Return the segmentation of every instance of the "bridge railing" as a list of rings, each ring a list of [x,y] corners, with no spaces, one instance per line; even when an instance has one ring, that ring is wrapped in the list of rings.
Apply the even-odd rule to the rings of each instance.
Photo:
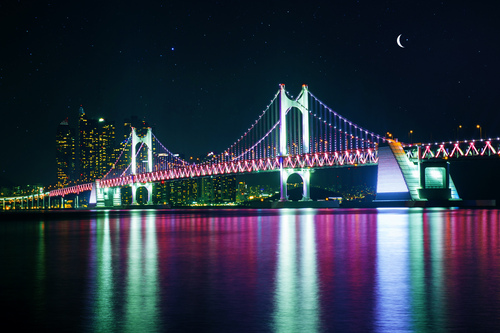
[[[404,148],[409,159],[414,161],[420,159],[445,159],[456,158],[492,156],[500,156],[500,138],[496,138],[492,139],[470,140],[422,144],[422,143],[404,145]]]
[[[50,197],[59,196],[64,196],[70,194],[77,194],[86,191],[91,191],[93,187],[94,183],[85,183],[87,184],[82,184],[69,187],[62,188],[49,191],[49,195]]]
[[[378,155],[376,150],[370,149],[366,150],[358,150],[330,153],[324,153],[293,155],[278,157],[216,163],[193,164],[180,168],[133,175],[111,179],[99,180],[99,187],[112,187],[129,185],[136,182],[145,183],[186,178],[211,176],[218,175],[240,174],[252,172],[273,171],[280,170],[281,167],[286,168],[303,168],[334,167],[358,165],[372,165],[378,163]]]

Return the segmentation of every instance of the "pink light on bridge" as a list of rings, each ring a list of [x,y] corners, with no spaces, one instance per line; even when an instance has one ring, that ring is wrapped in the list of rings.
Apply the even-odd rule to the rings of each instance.
[[[353,165],[372,165],[378,162],[377,152],[372,150],[354,150],[340,153],[305,154],[280,157],[232,161],[216,163],[193,164],[167,170],[163,170],[146,173],[138,174],[133,177],[129,176],[110,179],[100,180],[99,185],[101,188],[106,187],[112,187],[129,185],[133,183],[146,183],[185,178],[247,173],[251,172],[272,171],[278,171],[280,168],[280,159],[283,160],[282,168],[308,168],[329,167]]]
[[[85,191],[89,191],[92,190],[93,184],[94,183],[89,183],[85,184],[82,184],[70,187],[63,188],[50,191],[49,194],[50,197],[59,196],[64,196],[70,194],[78,194]]]

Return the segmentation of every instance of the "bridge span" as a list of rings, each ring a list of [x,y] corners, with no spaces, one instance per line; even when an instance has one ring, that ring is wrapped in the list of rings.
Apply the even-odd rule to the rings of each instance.
[[[454,141],[430,144],[403,144],[370,131],[345,118],[326,105],[309,91],[305,84],[297,98],[291,99],[283,84],[280,88],[271,101],[245,133],[220,153],[212,154],[202,163],[189,163],[167,149],[156,137],[150,128],[140,136],[134,127],[116,162],[102,178],[94,182],[48,191],[48,197],[54,200],[71,194],[75,195],[92,190],[91,203],[103,208],[110,201],[116,206],[121,206],[120,189],[124,186],[132,186],[132,204],[137,205],[136,193],[139,188],[146,187],[149,197],[147,203],[151,204],[152,184],[156,182],[221,175],[235,175],[262,172],[280,172],[280,201],[288,201],[286,182],[292,174],[298,174],[303,180],[303,201],[310,201],[310,184],[311,170],[325,168],[378,165],[377,200],[404,200],[417,201],[438,199],[443,200],[460,200],[459,196],[449,172],[448,160],[457,158],[486,157],[500,157],[500,138],[474,141]],[[5,207],[5,199],[15,202],[16,198],[3,198]]]

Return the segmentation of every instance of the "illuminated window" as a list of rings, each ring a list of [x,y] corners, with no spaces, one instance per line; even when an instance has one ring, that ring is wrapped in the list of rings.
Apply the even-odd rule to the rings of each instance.
[[[446,169],[442,167],[427,167],[425,170],[425,188],[445,188],[446,186]]]

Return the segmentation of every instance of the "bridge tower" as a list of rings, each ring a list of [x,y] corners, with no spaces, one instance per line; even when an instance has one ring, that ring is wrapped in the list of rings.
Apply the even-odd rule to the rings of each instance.
[[[309,123],[308,88],[305,84],[302,86],[302,90],[300,96],[297,100],[292,100],[287,97],[284,84],[280,84],[280,188],[281,192],[280,201],[288,201],[287,188],[287,181],[290,175],[296,173],[300,175],[303,181],[303,201],[310,201],[310,169],[306,168],[300,169],[283,169],[283,159],[289,154],[287,146],[287,132],[286,115],[291,108],[294,107],[301,111],[302,117],[302,153],[310,153],[310,148]]]
[[[142,143],[146,145],[148,149],[147,168],[148,173],[153,171],[152,144],[152,129],[148,126],[147,133],[143,137],[139,137],[136,132],[136,128],[132,127],[132,155],[131,174],[136,175],[137,171],[136,150],[136,146],[138,143]],[[139,187],[145,187],[148,192],[148,198],[147,205],[152,205],[152,192],[153,188],[152,183],[139,184],[134,181],[132,185],[132,205],[138,205],[137,201],[136,192]],[[114,201],[117,199],[115,197]]]

